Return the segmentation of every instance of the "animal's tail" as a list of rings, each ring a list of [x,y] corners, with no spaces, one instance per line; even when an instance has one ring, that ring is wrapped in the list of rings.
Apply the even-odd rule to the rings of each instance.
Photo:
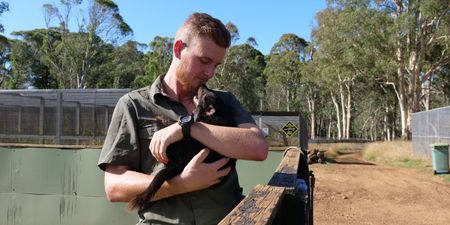
[[[172,167],[166,167],[158,172],[154,177],[152,181],[147,188],[147,189],[138,195],[132,200],[128,203],[127,208],[130,210],[138,209],[140,210],[150,203],[150,199],[155,195],[164,182],[176,176],[175,169]]]

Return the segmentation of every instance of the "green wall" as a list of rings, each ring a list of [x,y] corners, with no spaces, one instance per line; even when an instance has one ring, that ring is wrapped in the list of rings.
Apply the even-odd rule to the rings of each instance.
[[[0,148],[0,225],[94,225],[102,225],[106,224],[113,225],[135,224],[138,220],[136,212],[127,212],[124,208],[126,203],[111,203],[106,200],[103,187],[103,173],[96,165],[100,150],[96,149],[71,150],[38,148]],[[270,152],[268,160],[262,162],[238,161],[237,167],[240,175],[240,181],[246,195],[257,183],[265,184],[269,180],[281,159],[281,152]]]
[[[0,225],[79,225],[84,224],[88,225],[101,224],[136,224],[137,216],[135,212],[129,213],[124,210],[125,203],[111,203],[106,200],[103,188],[103,175],[96,165],[100,151],[98,149],[70,150],[34,148],[24,148],[18,149],[0,148]]]

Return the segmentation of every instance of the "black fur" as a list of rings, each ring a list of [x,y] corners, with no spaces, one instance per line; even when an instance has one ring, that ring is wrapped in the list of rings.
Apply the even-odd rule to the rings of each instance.
[[[154,177],[147,189],[130,202],[130,208],[133,209],[137,208],[142,209],[151,204],[149,201],[155,194],[164,182],[180,174],[193,157],[200,152],[200,150],[206,147],[196,140],[191,138],[186,138],[170,145],[167,149],[166,152],[169,159],[169,163],[165,165],[165,168],[158,172]],[[205,87],[201,86],[199,89],[197,94],[198,104],[193,113],[195,120],[211,124],[223,126],[237,126],[229,117],[229,113],[225,106],[214,94]],[[204,162],[209,163],[214,162],[224,157],[220,154],[212,150],[204,161]],[[224,168],[230,166],[235,167],[236,160],[231,158]]]

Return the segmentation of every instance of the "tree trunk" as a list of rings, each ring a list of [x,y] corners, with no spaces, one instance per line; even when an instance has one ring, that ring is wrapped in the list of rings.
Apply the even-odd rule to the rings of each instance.
[[[347,116],[345,106],[345,97],[343,85],[341,81],[341,79],[339,75],[338,74],[339,80],[339,86],[340,102],[340,106],[342,114],[341,113],[342,133],[342,138],[347,138],[346,133],[347,135],[347,129],[346,131],[347,125],[346,121],[347,123],[346,116]]]
[[[308,100],[308,104],[310,115],[310,137],[311,139],[315,139],[316,135],[316,118],[315,114],[316,102],[315,97],[310,87],[310,96],[311,96]]]
[[[345,110],[346,108],[346,131],[345,138],[350,138],[350,131],[351,117],[352,99],[352,81],[349,81],[346,85],[347,96]]]
[[[338,139],[341,139],[342,137],[340,114],[339,106],[337,102],[335,94],[332,91],[331,94],[332,101],[335,107],[336,114],[336,118],[337,126],[336,124],[338,134],[337,135]]]
[[[385,107],[384,122],[384,132],[385,140],[387,141],[391,141],[391,126],[389,116],[389,107],[386,103]]]

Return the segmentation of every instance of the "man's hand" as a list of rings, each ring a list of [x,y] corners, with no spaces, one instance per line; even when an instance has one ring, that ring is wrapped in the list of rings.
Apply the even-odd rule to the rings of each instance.
[[[166,164],[169,162],[166,152],[167,147],[171,144],[180,140],[182,140],[183,136],[182,132],[181,131],[181,126],[177,123],[175,123],[171,125],[154,133],[154,134],[151,140],[149,147],[151,153],[158,162]]]
[[[183,184],[184,188],[189,191],[194,191],[204,189],[220,182],[220,178],[224,177],[231,171],[231,167],[229,167],[219,170],[231,159],[227,158],[223,158],[212,163],[205,163],[203,162],[209,154],[209,149],[205,148],[198,153],[188,164],[180,175],[180,178],[184,181]]]

